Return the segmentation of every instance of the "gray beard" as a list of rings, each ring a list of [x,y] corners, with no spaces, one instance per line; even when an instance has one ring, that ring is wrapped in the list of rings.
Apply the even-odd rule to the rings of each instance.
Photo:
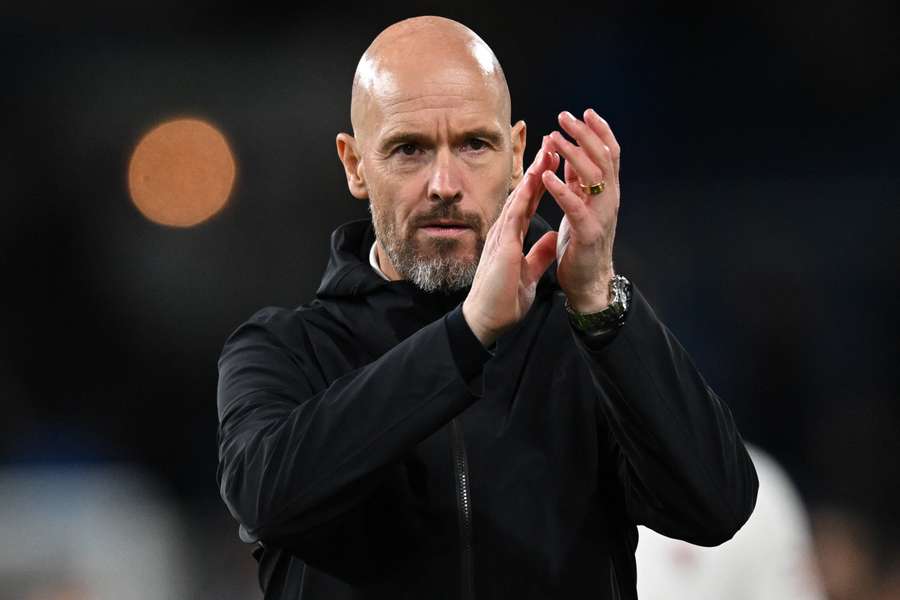
[[[401,239],[394,221],[373,208],[369,202],[369,209],[371,213],[376,236],[398,274],[425,292],[439,292],[449,293],[470,287],[473,281],[484,245],[484,241],[478,233],[474,259],[460,259],[443,253],[449,253],[460,243],[456,240],[448,239],[433,240],[436,255],[424,253],[415,239]]]
[[[477,261],[463,261],[446,257],[433,257],[429,258],[414,259],[410,264],[404,266],[405,271],[398,270],[407,279],[423,291],[428,292],[438,291],[447,293],[468,288],[472,285],[477,268]],[[393,264],[397,264],[396,258],[392,258],[389,252]]]

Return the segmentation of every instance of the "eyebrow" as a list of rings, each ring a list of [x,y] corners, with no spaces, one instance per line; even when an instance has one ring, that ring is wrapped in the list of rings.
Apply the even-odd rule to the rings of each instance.
[[[411,131],[400,130],[389,134],[379,145],[380,151],[386,151],[396,146],[410,143],[425,146],[431,144],[431,138],[427,135]],[[458,135],[454,135],[454,141],[475,138],[483,139],[492,145],[499,148],[504,146],[504,138],[501,132],[495,129],[487,127],[477,127],[462,132]]]

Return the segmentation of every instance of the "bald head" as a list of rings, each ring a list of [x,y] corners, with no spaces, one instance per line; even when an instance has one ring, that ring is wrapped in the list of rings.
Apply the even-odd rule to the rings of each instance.
[[[508,126],[510,122],[511,103],[507,83],[501,67],[492,50],[475,32],[458,22],[441,17],[421,16],[395,23],[380,33],[370,45],[359,62],[353,81],[351,108],[351,119],[355,136],[361,140],[365,138],[387,105],[401,104],[412,89],[432,83],[454,83],[460,87],[483,86],[495,103],[500,121]]]

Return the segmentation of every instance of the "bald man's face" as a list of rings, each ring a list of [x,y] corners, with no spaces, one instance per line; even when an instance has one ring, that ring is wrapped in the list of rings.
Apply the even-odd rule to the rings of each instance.
[[[482,64],[467,62],[406,60],[403,67],[376,72],[377,79],[364,96],[355,113],[358,188],[353,195],[369,198],[383,271],[393,278],[409,279],[425,290],[452,290],[470,286],[489,229],[497,217],[505,199],[520,178],[526,126],[521,122],[510,128],[507,90]]]

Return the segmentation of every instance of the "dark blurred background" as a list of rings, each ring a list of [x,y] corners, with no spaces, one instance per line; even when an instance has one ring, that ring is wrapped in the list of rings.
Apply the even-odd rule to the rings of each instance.
[[[729,403],[746,438],[770,452],[790,474],[810,510],[837,512],[858,525],[875,580],[897,572],[900,489],[898,330],[900,67],[898,4],[838,2],[815,7],[749,11],[742,16],[673,17],[665,3],[646,2],[627,12],[618,5],[581,10],[552,7],[510,10],[486,3],[298,6],[276,15],[241,3],[139,1],[109,9],[27,7],[0,20],[3,77],[0,242],[3,270],[0,399],[0,490],[36,489],[23,506],[50,494],[68,512],[67,491],[39,481],[58,481],[57,473],[102,473],[92,489],[104,499],[117,488],[122,468],[136,477],[139,510],[163,511],[172,526],[157,555],[185,557],[160,566],[189,598],[254,598],[255,566],[216,490],[216,359],[228,333],[262,305],[295,306],[312,298],[327,259],[329,234],[342,222],[367,216],[366,205],[350,197],[335,151],[334,134],[349,130],[349,91],[356,63],[372,38],[394,21],[420,14],[438,14],[463,21],[491,45],[505,69],[513,100],[513,118],[528,122],[528,161],[562,109],[578,114],[591,105],[610,122],[623,148],[622,199],[616,241],[616,268],[634,280],[693,356],[712,387]],[[179,116],[203,119],[225,134],[238,172],[227,206],[194,228],[162,227],[143,217],[129,198],[127,167],[138,140],[156,125]],[[562,216],[548,195],[539,212],[555,225]],[[0,531],[19,519],[8,503]],[[22,590],[38,575],[9,575]]]

